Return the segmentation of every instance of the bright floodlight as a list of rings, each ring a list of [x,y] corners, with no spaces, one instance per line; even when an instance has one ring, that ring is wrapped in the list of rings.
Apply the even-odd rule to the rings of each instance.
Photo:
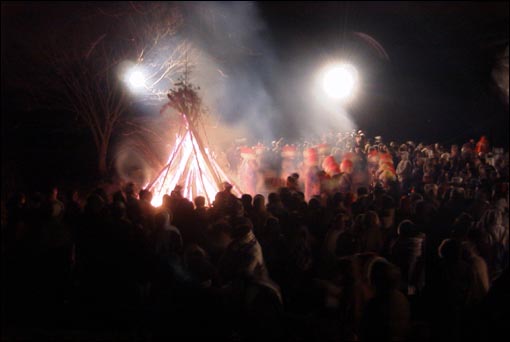
[[[349,98],[354,94],[357,84],[358,78],[356,69],[351,65],[343,64],[332,67],[325,72],[323,80],[323,86],[326,93],[331,97],[336,99],[345,100]]]
[[[139,70],[134,70],[130,71],[127,77],[128,84],[129,84],[131,88],[135,89],[139,89],[145,87],[145,78],[143,73]]]

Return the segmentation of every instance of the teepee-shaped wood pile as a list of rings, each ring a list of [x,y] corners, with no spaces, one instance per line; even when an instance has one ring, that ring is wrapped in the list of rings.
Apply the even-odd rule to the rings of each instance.
[[[153,192],[153,199],[152,204],[156,206],[161,205],[164,194],[170,194],[179,187],[183,196],[192,201],[197,196],[204,196],[208,204],[211,205],[217,192],[223,190],[223,183],[227,182],[233,185],[232,192],[239,197],[242,191],[234,184],[216,162],[207,146],[204,142],[199,131],[201,117],[203,113],[201,99],[198,94],[198,89],[188,82],[189,73],[187,69],[183,77],[178,81],[168,94],[169,102],[163,107],[162,111],[168,108],[174,109],[180,114],[181,120],[179,132],[176,136],[175,144],[169,156],[167,163],[152,182],[146,188]]]

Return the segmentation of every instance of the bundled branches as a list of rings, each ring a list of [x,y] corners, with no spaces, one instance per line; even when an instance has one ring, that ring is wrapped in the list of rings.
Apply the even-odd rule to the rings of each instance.
[[[199,87],[195,87],[184,78],[181,77],[175,85],[175,88],[170,90],[168,94],[169,101],[168,105],[186,117],[188,121],[194,125],[198,120],[202,111],[202,101],[198,94]]]

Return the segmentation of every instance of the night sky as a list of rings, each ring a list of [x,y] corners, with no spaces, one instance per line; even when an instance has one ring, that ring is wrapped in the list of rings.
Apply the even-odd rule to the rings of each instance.
[[[351,106],[352,116],[358,125],[375,135],[379,134],[397,139],[407,138],[444,141],[484,133],[492,135],[500,144],[508,141],[508,106],[498,95],[490,75],[497,58],[497,51],[508,44],[508,3],[415,3],[369,2],[325,3],[321,2],[288,4],[283,2],[277,4],[265,2],[262,6],[262,14],[269,26],[272,38],[280,48],[281,59],[289,61],[287,66],[289,70],[299,70],[300,59],[292,56],[301,55],[333,57],[352,54],[352,60],[359,59],[362,76],[365,80],[363,98]],[[386,51],[390,58],[389,62],[381,60],[373,49],[351,38],[350,32],[364,32],[376,39]]]
[[[264,49],[261,57],[256,53],[246,61],[260,68],[261,81],[272,96],[272,100],[280,115],[273,123],[278,134],[291,139],[298,139],[297,128],[303,115],[315,115],[305,111],[307,101],[300,93],[314,69],[324,62],[346,57],[356,62],[363,79],[361,96],[349,106],[348,111],[357,127],[365,129],[370,136],[381,135],[390,139],[451,143],[486,134],[496,145],[508,147],[508,104],[495,85],[491,73],[498,62],[498,56],[508,44],[508,2],[438,2],[430,3],[398,2],[331,3],[313,2],[261,2],[255,4],[258,14],[257,20],[264,26],[258,41],[271,51],[274,70],[267,70],[267,64],[258,62],[264,58]],[[31,51],[44,36],[45,29],[68,25],[87,13],[93,7],[109,7],[109,3],[98,2],[76,3],[2,3],[2,183],[17,182],[23,177],[28,184],[48,178],[78,180],[94,172],[94,149],[86,128],[75,121],[73,115],[59,110],[38,110],[32,103],[25,82],[44,67],[37,59],[38,51]],[[355,37],[353,32],[361,32],[373,38],[383,47],[389,58],[385,61],[373,46]],[[184,29],[202,24],[193,22],[193,15],[186,15],[190,5],[183,5]],[[223,120],[233,119],[227,113]]]

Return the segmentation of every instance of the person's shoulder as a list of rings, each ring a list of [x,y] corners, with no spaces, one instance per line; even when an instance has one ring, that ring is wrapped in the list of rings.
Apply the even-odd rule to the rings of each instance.
[[[180,231],[179,228],[173,225],[169,225],[164,229],[171,232],[174,232],[180,235]]]
[[[260,302],[270,303],[271,302],[281,304],[280,299],[279,290],[276,285],[268,282],[263,281],[251,280],[249,287],[253,292],[255,301]]]
[[[373,309],[377,309],[388,308],[393,311],[396,310],[409,310],[409,301],[405,295],[401,291],[397,290],[392,290],[381,295],[377,295],[373,298],[368,303]]]

